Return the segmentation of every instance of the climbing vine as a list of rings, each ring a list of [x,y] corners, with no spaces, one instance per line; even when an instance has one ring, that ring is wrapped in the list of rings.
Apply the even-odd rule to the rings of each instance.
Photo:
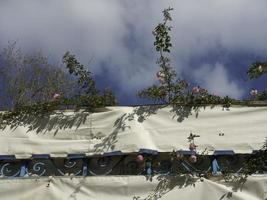
[[[169,55],[172,46],[170,32],[173,28],[168,24],[173,20],[169,12],[173,10],[172,8],[168,8],[163,11],[163,21],[156,26],[152,32],[152,33],[155,38],[154,46],[156,51],[159,53],[159,57],[156,62],[159,66],[159,70],[156,75],[159,83],[143,90],[138,93],[139,98],[144,98],[152,100],[157,103],[162,103],[174,105],[181,105],[198,106],[210,104],[222,104],[228,108],[235,100],[227,96],[222,98],[222,97],[209,93],[206,89],[196,86],[190,89],[190,84],[186,80],[178,79],[175,71],[171,65],[171,61],[168,55]]]
[[[261,62],[257,61],[259,62],[255,62],[250,65],[248,70],[247,72],[249,79],[256,79],[262,77],[262,76],[267,74],[267,62]],[[250,91],[250,94],[253,100],[256,100],[263,101],[267,100],[267,89],[263,90],[265,91],[258,92],[258,90],[254,88]]]

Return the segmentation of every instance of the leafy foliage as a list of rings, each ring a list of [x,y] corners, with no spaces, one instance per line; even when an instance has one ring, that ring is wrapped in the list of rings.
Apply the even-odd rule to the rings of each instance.
[[[77,78],[77,82],[80,88],[80,92],[79,96],[80,104],[82,105],[90,108],[101,107],[108,105],[108,106],[115,105],[116,103],[116,99],[113,93],[110,89],[105,89],[103,95],[100,95],[98,90],[96,88],[95,83],[92,77],[92,73],[90,71],[86,70],[84,66],[78,62],[75,56],[69,52],[66,52],[63,57],[63,63],[65,64],[67,69],[68,69],[70,74],[74,74]]]
[[[266,170],[267,164],[267,137],[266,140],[263,145],[261,149],[257,151],[253,154],[250,157],[248,161],[248,162],[245,163],[245,167],[244,168],[243,173],[247,175],[250,175],[254,173],[262,173],[263,171],[262,165],[263,166],[265,166],[265,172],[267,169]]]
[[[43,56],[41,52],[34,53],[30,55],[23,54],[21,50],[17,48],[16,43],[11,43],[5,48],[4,48],[1,54],[1,60],[0,64],[1,72],[0,83],[2,87],[0,87],[1,98],[0,105],[3,109],[18,107],[22,105],[30,106],[36,104],[37,102],[42,103],[50,101],[55,93],[71,95],[74,91],[74,82],[71,80],[70,75],[65,72],[63,68],[55,64],[49,63],[47,57]]]
[[[253,63],[250,65],[248,70],[247,73],[250,79],[253,79],[258,78],[265,74],[267,74],[267,62],[256,62],[254,63]]]
[[[263,90],[265,91],[260,92],[257,98],[259,101],[266,101],[267,99],[267,90]]]
[[[22,118],[29,116],[40,116],[58,109],[75,108],[73,109],[85,108],[89,110],[93,110],[98,107],[111,106],[116,105],[117,101],[111,89],[105,89],[102,94],[96,88],[91,72],[85,69],[85,66],[79,63],[73,54],[66,52],[63,58],[63,62],[70,73],[68,75],[62,68],[49,64],[46,57],[45,57],[40,54],[29,56],[25,56],[18,50],[16,51],[15,46],[11,45],[4,52],[6,66],[2,71],[5,76],[6,91],[9,95],[6,101],[12,100],[9,106],[10,110],[0,113],[0,127],[3,128],[7,125],[17,122]],[[77,79],[77,84],[73,81]],[[74,74],[74,78],[70,76]]]
[[[172,27],[167,24],[172,20],[170,13],[173,8],[168,8],[163,11],[163,22],[158,24],[152,32],[155,38],[154,46],[157,52],[159,52],[159,57],[156,62],[159,66],[160,70],[156,74],[160,85],[154,85],[150,87],[139,92],[138,95],[140,98],[144,98],[152,100],[157,103],[163,103],[175,105],[181,104],[184,105],[195,105],[218,104],[223,104],[228,107],[233,100],[227,96],[223,98],[216,95],[209,94],[207,90],[200,88],[199,86],[195,87],[190,91],[188,82],[184,80],[178,79],[175,70],[171,67],[171,63],[170,59],[167,55],[170,51],[171,46],[172,48],[170,33]]]
[[[267,154],[267,149],[265,148],[264,148],[251,155],[247,162],[245,162],[245,166],[242,172],[242,174],[247,176],[256,173],[264,173],[264,168],[263,170],[262,166],[266,166]]]
[[[235,174],[232,173],[227,170],[226,169],[223,173],[224,180],[230,182],[235,182],[239,184],[243,184],[246,180],[249,175],[256,174],[261,174],[266,172],[267,168],[266,169],[267,155],[267,145],[266,147],[267,142],[267,141],[266,141],[263,147],[257,151],[249,155],[249,156],[243,164],[242,170],[239,173]]]
[[[90,76],[92,75],[90,71],[85,70],[85,67],[81,64],[79,63],[75,57],[75,55],[69,53],[71,52],[67,51],[64,55],[63,58],[63,62],[68,70],[70,74],[73,74],[78,77],[78,84],[80,85],[81,89],[83,89],[86,94],[95,95],[99,92],[96,90],[95,83],[92,77]]]
[[[267,74],[267,62],[255,62],[250,65],[248,70],[247,72],[249,79],[256,79],[264,75],[265,74]],[[250,93],[250,96],[251,94],[253,100],[266,101],[267,99],[267,90],[257,93],[259,92],[255,89],[252,89]]]

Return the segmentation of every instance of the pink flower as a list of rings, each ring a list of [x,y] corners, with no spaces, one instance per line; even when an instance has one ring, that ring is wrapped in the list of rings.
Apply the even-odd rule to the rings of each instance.
[[[166,82],[165,83],[165,78],[161,77],[158,78],[158,79],[161,84],[165,84]]]
[[[165,74],[161,71],[159,71],[158,73],[157,71],[157,76],[158,78],[162,77],[165,78]]]
[[[254,97],[257,96],[258,91],[256,89],[252,89],[250,92],[250,95]]]
[[[53,100],[58,100],[60,98],[60,94],[55,93],[53,96]]]
[[[198,94],[200,92],[200,88],[198,87],[193,87],[192,90],[193,95],[194,94]]]
[[[157,76],[159,81],[161,84],[165,84],[166,82],[165,78],[165,74],[161,71],[159,71],[158,73],[157,71]]]
[[[190,151],[192,151],[196,150],[196,146],[197,147],[194,143],[190,143],[189,146]]]
[[[261,74],[263,71],[263,69],[261,65],[258,67],[258,70]]]
[[[192,163],[196,163],[197,161],[197,157],[194,155],[192,155],[189,157],[189,161]]]
[[[139,154],[136,158],[136,161],[139,163],[143,163],[144,162],[144,158],[143,155]]]

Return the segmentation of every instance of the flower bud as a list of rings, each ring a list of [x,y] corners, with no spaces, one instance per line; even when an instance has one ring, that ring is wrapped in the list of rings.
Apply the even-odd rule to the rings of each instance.
[[[200,91],[199,87],[193,87],[192,90],[193,95],[194,94],[198,94]]]
[[[259,67],[258,65],[258,70],[261,74],[263,71],[263,69],[261,65]]]
[[[58,100],[60,98],[60,94],[56,93],[53,95],[53,100]]]
[[[250,95],[254,97],[257,96],[258,91],[256,89],[252,89],[250,92]]]
[[[189,157],[189,161],[192,163],[196,163],[197,161],[197,157],[194,155],[192,155]]]
[[[139,163],[143,163],[144,162],[144,158],[143,155],[139,154],[136,158],[136,161]]]

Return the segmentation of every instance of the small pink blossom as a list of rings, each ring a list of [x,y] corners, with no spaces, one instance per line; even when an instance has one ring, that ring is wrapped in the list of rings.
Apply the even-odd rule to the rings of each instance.
[[[158,73],[157,71],[157,76],[158,78],[162,77],[165,78],[165,74],[161,71],[159,71]]]
[[[196,163],[197,161],[197,157],[194,155],[192,155],[189,157],[189,161],[192,163]]]
[[[161,84],[165,84],[166,82],[164,77],[159,77],[158,79]]]
[[[257,96],[258,91],[256,89],[252,89],[250,92],[250,95],[254,97]]]
[[[139,154],[136,158],[136,160],[139,164],[140,163],[144,162],[144,158],[143,155]]]
[[[160,70],[157,74],[158,79],[161,84],[165,84],[166,82],[165,78],[165,74],[161,71]]]
[[[261,74],[263,71],[263,69],[261,65],[258,67],[258,70]]]
[[[200,88],[198,87],[193,87],[192,90],[193,95],[194,94],[198,94],[200,92]]]
[[[56,93],[53,95],[53,100],[58,100],[60,98],[60,94]]]

